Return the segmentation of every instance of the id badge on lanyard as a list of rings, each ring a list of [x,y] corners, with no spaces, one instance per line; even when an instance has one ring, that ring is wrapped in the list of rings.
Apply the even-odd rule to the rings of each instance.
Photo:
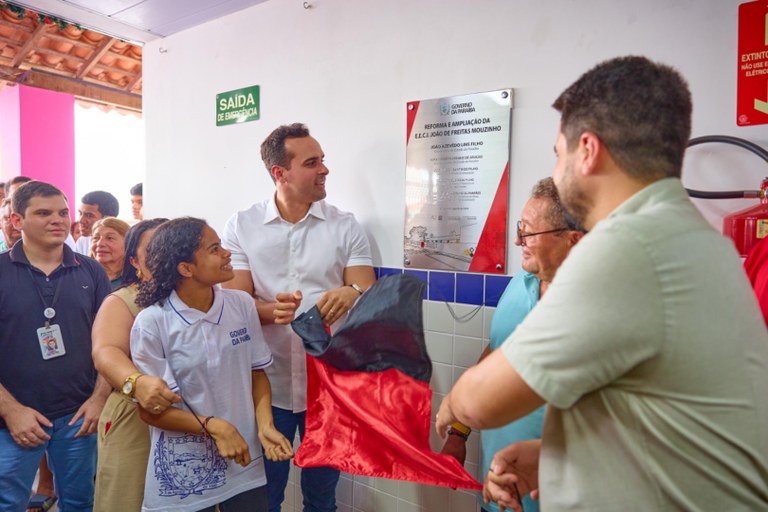
[[[45,319],[44,326],[37,329],[37,336],[41,351],[42,359],[47,360],[60,357],[66,354],[66,349],[59,324],[51,324],[50,322],[56,315],[55,306],[59,295],[61,280],[57,280],[53,300],[50,306],[46,302],[42,292],[37,281],[28,267],[29,274],[44,306],[43,315]]]
[[[53,324],[53,325],[42,327],[37,329],[37,334],[43,359],[46,360],[62,356],[66,354],[66,350],[60,328],[58,324]]]

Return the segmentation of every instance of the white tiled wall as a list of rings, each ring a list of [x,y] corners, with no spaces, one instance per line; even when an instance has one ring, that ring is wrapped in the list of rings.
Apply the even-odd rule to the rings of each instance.
[[[433,391],[433,418],[445,394],[466,369],[475,364],[489,338],[491,318],[496,308],[482,307],[476,312],[477,306],[431,301],[424,301],[425,331],[427,347],[433,363],[433,376],[430,386]],[[479,510],[476,493],[472,492],[384,479],[350,475],[343,472],[337,490],[337,503],[339,512],[475,512]],[[302,512],[302,503],[300,484],[300,469],[293,466],[282,512]],[[465,468],[480,481],[479,468],[480,452],[479,435],[474,433],[469,437]],[[433,450],[440,451],[443,441],[439,439],[432,428],[431,442]],[[449,310],[449,306],[460,321],[456,321]]]

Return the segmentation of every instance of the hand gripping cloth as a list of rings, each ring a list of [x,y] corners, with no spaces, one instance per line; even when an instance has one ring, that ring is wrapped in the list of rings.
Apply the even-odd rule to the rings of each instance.
[[[431,364],[426,348],[423,331],[422,302],[425,283],[407,273],[383,277],[361,297],[338,332],[331,337],[323,324],[316,306],[292,321],[293,330],[303,339],[307,354],[307,399],[306,432],[295,458],[298,467],[331,466],[347,473],[408,481],[441,486],[478,490],[483,487],[451,456],[434,453],[429,444],[432,393],[428,384],[431,377]]]

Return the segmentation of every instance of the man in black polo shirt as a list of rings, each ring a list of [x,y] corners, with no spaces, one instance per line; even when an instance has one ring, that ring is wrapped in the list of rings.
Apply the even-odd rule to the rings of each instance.
[[[32,181],[16,190],[12,202],[12,223],[23,235],[9,252],[0,254],[0,362],[0,511],[25,510],[38,465],[45,451],[53,474],[62,510],[91,511],[93,506],[93,487],[96,459],[96,431],[99,415],[110,390],[108,384],[96,373],[91,356],[91,326],[101,302],[110,291],[109,281],[103,268],[92,259],[76,254],[63,244],[69,232],[69,210],[66,198],[60,190],[47,183]]]

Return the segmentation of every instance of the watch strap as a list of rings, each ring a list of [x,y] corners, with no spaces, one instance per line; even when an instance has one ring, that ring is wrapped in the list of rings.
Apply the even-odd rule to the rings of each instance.
[[[136,384],[139,378],[145,374],[139,372],[135,372],[127,377],[124,382],[124,386],[127,383],[131,383],[131,392],[126,394],[131,398],[135,397],[134,396],[136,391]]]
[[[361,295],[365,292],[364,291],[359,285],[355,283],[351,283],[351,284],[347,285],[351,287]]]

